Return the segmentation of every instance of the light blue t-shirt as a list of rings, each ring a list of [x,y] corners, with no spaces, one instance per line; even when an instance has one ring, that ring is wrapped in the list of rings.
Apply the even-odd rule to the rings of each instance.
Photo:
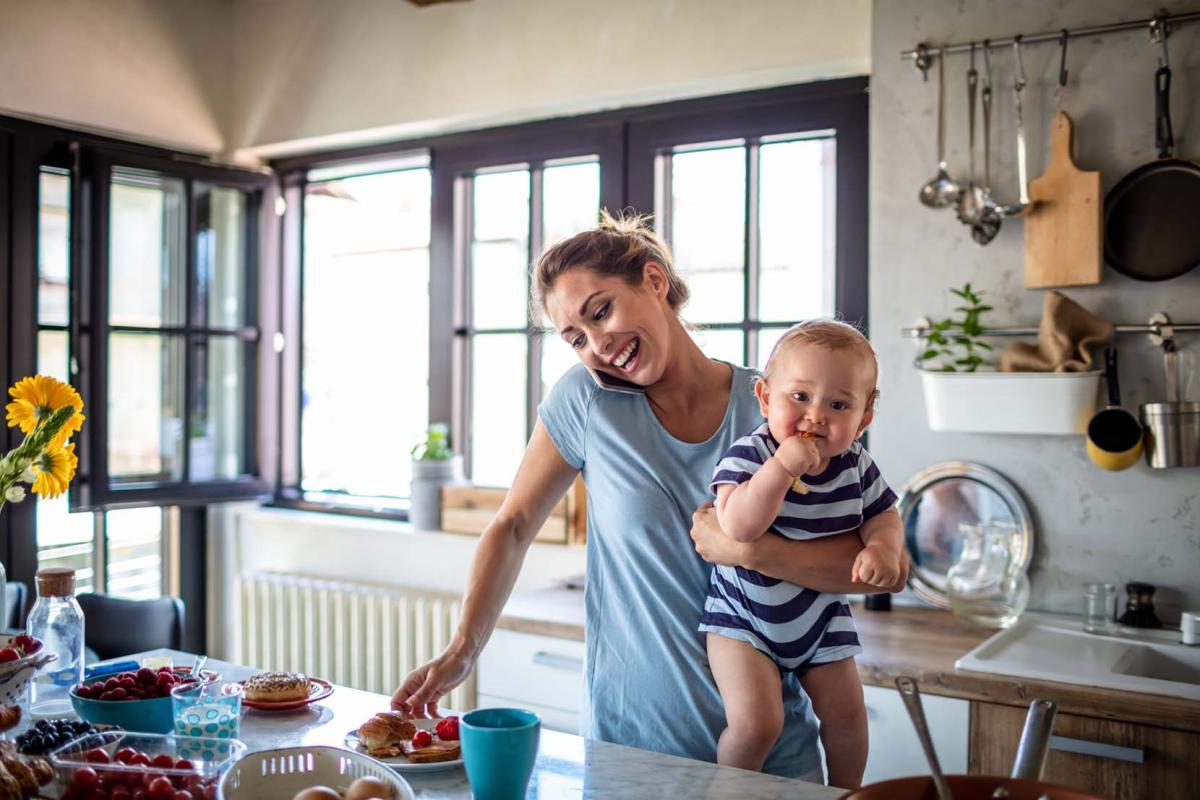
[[[586,696],[584,735],[595,739],[712,762],[716,759],[716,740],[725,725],[724,707],[707,663],[704,636],[697,628],[709,586],[711,566],[699,557],[690,538],[693,511],[710,498],[707,486],[714,467],[734,440],[763,422],[753,390],[755,371],[735,366],[730,401],[720,428],[705,442],[693,444],[676,439],[658,421],[645,397],[601,389],[581,365],[576,365],[558,381],[539,408],[539,416],[564,459],[581,470],[587,487]],[[807,776],[820,767],[815,719],[795,676],[784,676],[785,727],[763,770],[788,777]]]

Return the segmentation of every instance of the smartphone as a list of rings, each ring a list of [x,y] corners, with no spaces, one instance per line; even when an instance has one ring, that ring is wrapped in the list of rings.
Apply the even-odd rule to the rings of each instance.
[[[645,394],[645,387],[625,380],[600,370],[589,367],[585,367],[597,385],[603,389],[629,394]]]

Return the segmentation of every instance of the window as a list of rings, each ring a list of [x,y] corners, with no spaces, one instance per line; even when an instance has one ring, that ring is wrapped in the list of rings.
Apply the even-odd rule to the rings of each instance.
[[[760,366],[782,332],[799,319],[829,314],[866,324],[867,81],[853,78],[670,103],[282,160],[273,164],[285,189],[283,339],[304,336],[304,356],[284,355],[295,377],[284,376],[280,502],[302,502],[318,494],[355,513],[403,513],[409,448],[426,422],[450,422],[453,448],[465,455],[469,479],[482,486],[508,486],[536,420],[536,407],[551,385],[579,359],[556,335],[543,333],[540,311],[529,308],[531,265],[548,244],[595,224],[598,208],[652,212],[693,292],[684,313],[704,351],[717,358]],[[358,280],[356,268],[331,266],[357,258],[353,230],[362,223],[335,214],[371,216],[364,204],[339,195],[373,163],[418,149],[428,154],[420,213],[429,238],[385,248],[413,248],[403,273],[371,278],[379,297],[359,297],[353,315],[332,299]],[[356,392],[381,391],[403,397],[380,436],[390,459],[378,460],[376,451],[356,453],[335,436],[339,420],[361,406],[361,396],[337,392],[336,367],[369,361],[376,366]],[[386,210],[372,237],[396,230],[397,209]],[[401,337],[411,348],[364,346],[387,335]],[[401,172],[375,166],[373,180]],[[302,312],[289,321],[287,308],[292,299]],[[400,204],[398,182],[385,204]]]
[[[382,508],[397,506],[408,496],[411,479],[409,451],[422,437],[428,423],[430,232],[430,170],[425,166],[375,171],[368,164],[357,174],[313,170],[304,191],[302,395],[301,406],[301,487],[307,500],[335,497],[340,503]]]

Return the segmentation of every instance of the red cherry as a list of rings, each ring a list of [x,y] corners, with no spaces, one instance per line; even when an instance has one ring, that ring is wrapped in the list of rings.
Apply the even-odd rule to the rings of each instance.
[[[116,785],[110,791],[110,800],[130,800],[131,796],[130,790],[127,786],[121,785]]]
[[[188,791],[180,789],[176,791],[172,796],[172,800],[194,800],[192,794]]]
[[[72,776],[71,785],[80,790],[84,790],[92,789],[98,786],[99,782],[99,775],[95,770],[89,767],[85,767],[76,770]]]
[[[100,747],[89,749],[84,755],[84,761],[91,763],[107,764],[112,762],[107,752]]]
[[[432,736],[428,730],[422,730],[417,731],[412,738],[412,745],[415,747],[426,747],[432,745]]]
[[[138,788],[133,791],[132,796],[131,795],[132,800],[148,800],[149,797],[145,789]]]
[[[216,793],[217,789],[215,785],[209,785],[203,788],[203,800],[216,800]]]
[[[18,650],[12,647],[5,647],[0,650],[0,663],[6,663],[18,660],[22,657]]]
[[[153,758],[151,762],[153,767],[169,769],[173,768],[175,763],[173,758],[171,755],[164,753],[160,753]]]
[[[148,767],[151,765],[151,758],[143,752],[136,752],[129,760],[127,763],[134,765],[142,765]]]
[[[184,770],[192,770],[196,767],[193,762],[187,759],[180,759],[175,762],[174,767],[175,769]]]

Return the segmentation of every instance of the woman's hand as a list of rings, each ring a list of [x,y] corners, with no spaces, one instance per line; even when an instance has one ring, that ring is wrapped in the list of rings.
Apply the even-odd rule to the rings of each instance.
[[[447,652],[413,671],[393,694],[390,705],[393,709],[417,718],[438,718],[438,701],[465,680],[474,664],[471,659]]]
[[[691,535],[698,553],[706,562],[724,566],[743,566],[744,555],[749,544],[739,543],[725,534],[721,527],[714,507],[711,502],[706,502],[693,513],[693,524]]]

